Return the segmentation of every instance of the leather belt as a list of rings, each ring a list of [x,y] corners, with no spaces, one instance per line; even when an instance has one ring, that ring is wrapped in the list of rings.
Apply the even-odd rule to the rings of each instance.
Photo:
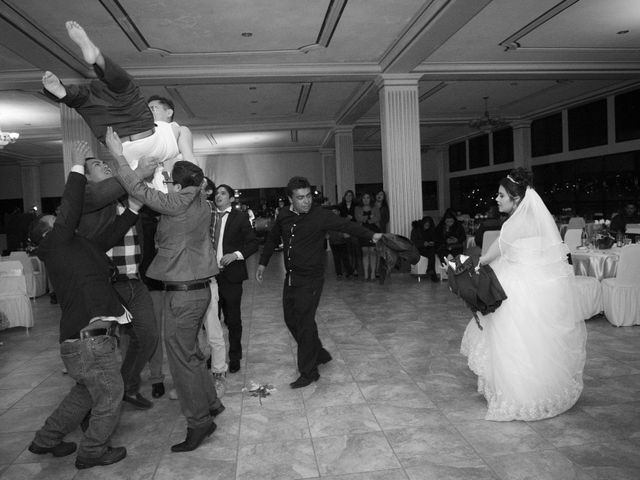
[[[207,281],[190,283],[164,283],[164,291],[188,291],[204,289],[209,287],[210,282],[208,279]]]
[[[155,127],[154,127],[149,130],[138,133],[132,135],[124,136],[120,137],[121,142],[138,140],[149,137],[155,133]]]
[[[112,336],[116,336],[117,325],[107,328],[101,328],[82,330],[74,335],[68,338],[70,339],[78,339],[82,340],[88,338],[105,335]]]

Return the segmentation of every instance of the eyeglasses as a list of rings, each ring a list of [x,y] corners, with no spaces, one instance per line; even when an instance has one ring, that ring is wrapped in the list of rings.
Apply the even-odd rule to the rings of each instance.
[[[173,184],[177,183],[177,182],[165,180],[163,180],[163,184]]]

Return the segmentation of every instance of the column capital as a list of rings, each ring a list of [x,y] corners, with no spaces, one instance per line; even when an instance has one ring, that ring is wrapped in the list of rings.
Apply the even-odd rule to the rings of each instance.
[[[385,87],[417,87],[419,81],[422,77],[422,74],[382,74],[375,78],[375,84],[379,89]]]
[[[36,159],[18,159],[17,161],[20,166],[23,167],[39,167],[41,164],[40,160]]]
[[[352,134],[355,126],[353,125],[341,125],[335,127],[334,132],[336,134]]]
[[[531,120],[517,120],[513,122],[511,122],[511,127],[514,129],[530,128],[532,123]]]
[[[321,148],[317,151],[323,156],[326,156],[335,155],[335,148]]]

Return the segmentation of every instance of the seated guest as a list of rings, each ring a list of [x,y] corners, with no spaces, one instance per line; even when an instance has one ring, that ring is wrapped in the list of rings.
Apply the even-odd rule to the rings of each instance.
[[[447,209],[442,219],[436,228],[435,232],[436,252],[442,261],[449,255],[455,256],[463,252],[463,248],[466,240],[466,233],[462,224],[457,219],[455,212],[451,209]]]
[[[44,262],[61,306],[60,332],[61,356],[69,375],[77,382],[37,433],[28,450],[36,454],[50,453],[57,457],[69,455],[76,450],[76,443],[63,441],[64,437],[75,430],[89,413],[87,427],[79,447],[75,465],[80,469],[113,464],[125,458],[127,453],[124,447],[111,448],[110,438],[118,422],[124,387],[117,355],[116,326],[120,323],[130,323],[130,317],[111,283],[118,271],[104,253],[121,239],[138,218],[137,210],[142,204],[135,200],[129,200],[129,209],[115,219],[103,236],[90,241],[75,233],[82,214],[84,191],[87,180],[84,174],[84,156],[79,148],[73,154],[73,164],[63,195],[60,213],[57,217],[45,215],[32,227],[31,240],[39,246],[38,255]]]
[[[434,282],[438,281],[438,278],[435,272],[435,255],[436,251],[435,242],[435,226],[433,220],[430,216],[426,216],[419,220],[412,222],[411,240],[418,250],[421,256],[427,258],[428,262],[427,273]]]
[[[640,217],[637,212],[637,208],[635,204],[630,202],[625,205],[623,210],[611,220],[610,230],[612,233],[616,233],[620,232],[624,234],[626,231],[626,225],[631,224],[640,223]]]

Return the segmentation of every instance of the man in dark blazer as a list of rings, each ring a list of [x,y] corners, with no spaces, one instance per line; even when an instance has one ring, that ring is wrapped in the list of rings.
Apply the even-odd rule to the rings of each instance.
[[[64,437],[76,429],[90,411],[88,427],[80,444],[75,465],[80,469],[116,463],[126,457],[126,449],[122,447],[113,448],[108,444],[118,422],[124,388],[116,354],[117,342],[115,334],[117,324],[130,322],[130,316],[123,306],[111,283],[116,271],[115,267],[104,253],[123,237],[127,231],[136,221],[141,203],[133,200],[123,214],[117,217],[104,234],[90,241],[75,233],[81,217],[86,180],[84,173],[84,156],[75,149],[73,156],[73,164],[63,195],[60,212],[57,218],[50,215],[45,216],[31,229],[31,240],[39,246],[38,255],[44,262],[61,306],[60,333],[61,355],[68,373],[77,382],[37,433],[29,448],[32,453],[39,454],[51,453],[55,456],[67,456],[75,451],[76,443],[63,441]]]
[[[220,272],[217,276],[219,295],[219,304],[229,331],[229,372],[234,373],[240,370],[240,361],[242,357],[242,348],[241,344],[242,330],[241,312],[242,284],[248,277],[245,260],[258,250],[258,241],[247,214],[232,207],[232,200],[234,196],[234,190],[226,184],[222,184],[217,187],[215,194],[215,200],[216,211],[214,217],[214,244]]]

